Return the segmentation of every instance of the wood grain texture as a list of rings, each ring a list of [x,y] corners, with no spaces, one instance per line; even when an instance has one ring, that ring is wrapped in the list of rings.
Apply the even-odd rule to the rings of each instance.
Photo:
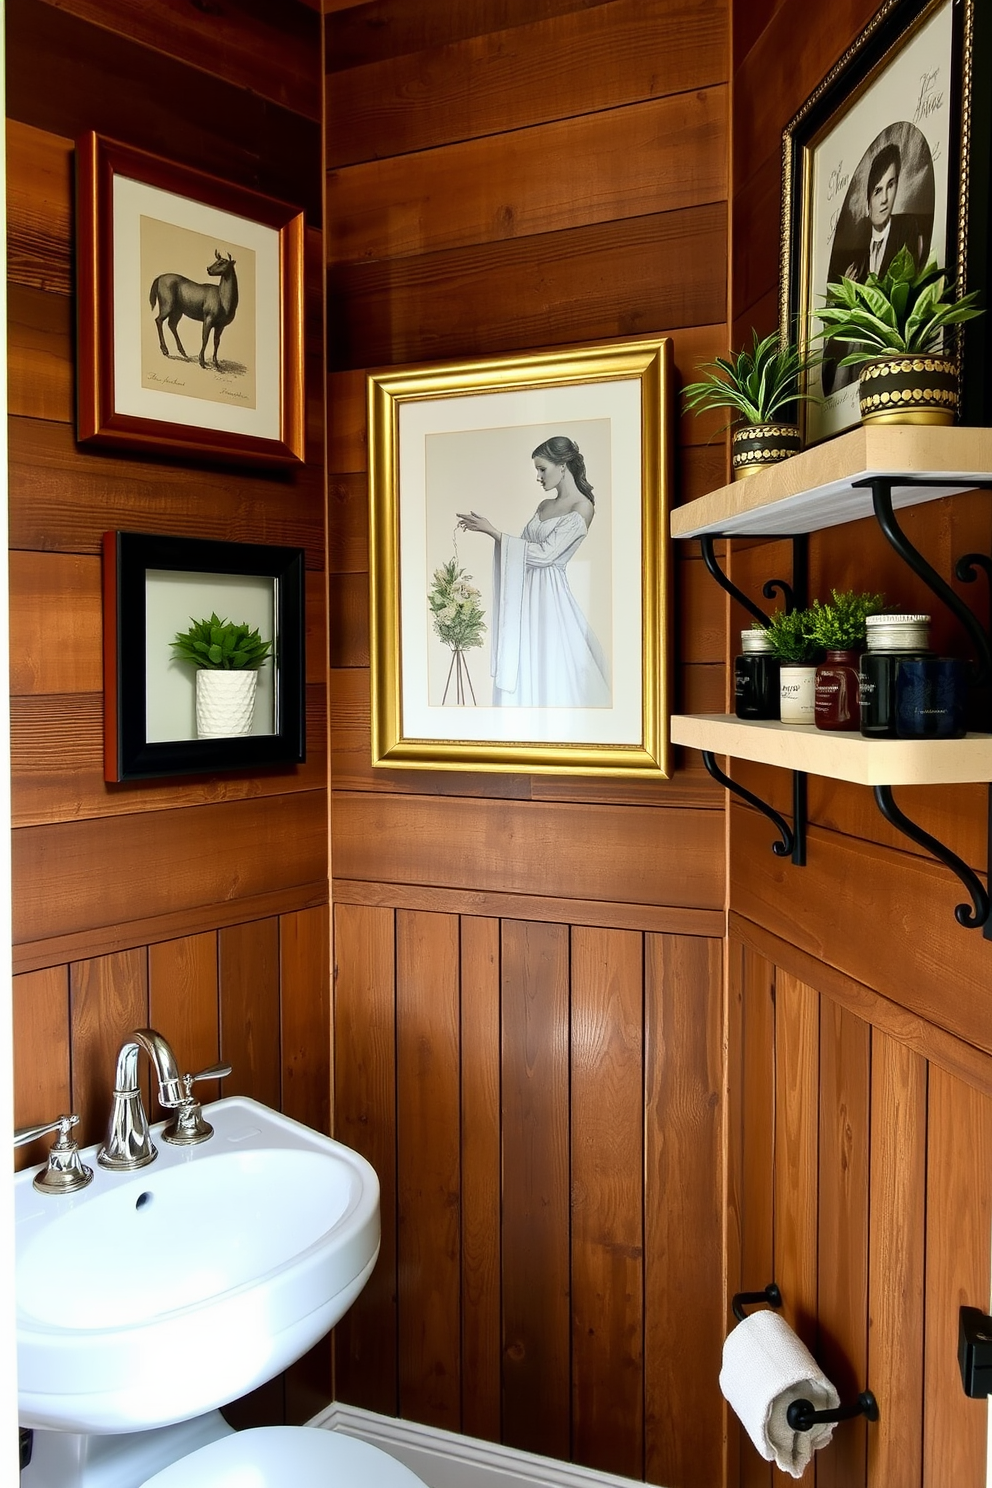
[[[233,1067],[224,1089],[227,1094],[244,1094],[280,1110],[282,1061],[280,1044],[279,921],[274,917],[219,930],[218,941],[220,1028],[220,1056]]]
[[[335,1329],[335,1386],[337,1399],[396,1416],[399,1406],[397,1336],[397,1138],[395,1013],[395,947],[394,914],[390,909],[337,905],[334,912],[334,1045],[335,1136],[370,1160],[380,1180],[381,1251],[375,1269],[362,1294]]]
[[[8,281],[48,292],[69,295],[72,291],[74,268],[71,251],[72,201],[74,154],[72,141],[8,118],[6,126],[6,166],[8,238]]]
[[[460,919],[461,1141],[461,1350],[462,1368],[461,1431],[478,1439],[499,1441],[502,1358],[500,1208],[501,1193],[500,1048],[500,929],[498,919],[465,915]]]
[[[198,85],[209,89],[211,80],[217,77],[316,121],[320,119],[320,23],[313,10],[299,0],[281,0],[277,10],[255,0],[230,0],[225,6],[193,7],[177,0],[87,0],[45,0],[49,4],[109,32],[123,32],[141,44],[206,74]]]
[[[856,1400],[868,1376],[868,1284],[871,1067],[871,1030],[866,1023],[820,997],[820,1027],[818,1223],[817,1359],[845,1402]],[[834,1449],[816,1464],[817,1488],[848,1488],[865,1482],[868,1427],[862,1418],[837,1435]]]
[[[724,1190],[722,1113],[724,1014],[722,987],[722,946],[716,941],[650,935],[645,948],[645,1171],[648,1176],[645,1206],[645,1478],[683,1488],[720,1480],[723,1468],[723,1409],[712,1381],[718,1376],[724,1333],[722,1198]],[[688,1369],[674,1340],[691,1338],[694,1366]]]
[[[220,1053],[218,980],[218,935],[209,932],[158,943],[148,948],[149,1019],[152,1026],[160,1031],[172,1047],[182,1073],[196,1073],[218,1061]],[[219,1094],[237,1094],[237,1085],[229,1084],[222,1092],[217,1081],[203,1081],[195,1087],[196,1098],[205,1103],[217,1099]],[[161,1107],[157,1097],[157,1085],[153,1080],[151,1120],[165,1119],[168,1113]]]
[[[931,861],[814,829],[810,833],[807,865],[801,873],[771,857],[767,822],[759,824],[756,813],[732,808],[731,904],[740,914],[803,951],[876,990],[892,1002],[986,1051],[992,1051],[992,1015],[987,994],[992,968],[992,943],[974,939],[962,944],[963,931],[952,914],[962,895],[960,884],[946,870]],[[954,967],[953,997],[948,996],[948,967]],[[836,935],[837,924],[845,924],[845,935]]]
[[[194,537],[304,548],[308,570],[323,569],[321,477],[319,467],[306,466],[290,475],[274,472],[267,476],[244,471],[233,480],[230,472],[80,449],[67,425],[35,418],[11,418],[9,425],[11,520],[9,536],[11,547],[99,555],[103,531],[123,530]]]
[[[13,875],[18,887],[14,908],[14,943],[52,938],[161,915],[308,884],[326,875],[327,849],[321,792],[198,807],[102,821],[85,821],[18,829],[13,835]]]
[[[922,1482],[925,1227],[927,1070],[923,1057],[873,1028],[871,1055],[871,1138],[868,1386],[884,1405],[877,1425],[868,1432],[868,1488],[893,1488]]]
[[[643,937],[630,932],[575,927],[571,933],[571,1095],[572,1457],[581,1464],[639,1479],[644,1469],[644,1300]]]
[[[817,1342],[818,1225],[817,1220],[819,1032],[819,1002],[816,992],[780,970],[776,976],[776,1021],[775,1064],[776,1096],[775,1172],[775,1275],[784,1299],[783,1314],[812,1352]]]
[[[503,1151],[502,1253],[503,1257],[503,1439],[506,1444],[544,1455],[568,1459],[570,1447],[569,1371],[570,1317],[569,1292],[568,936],[564,927],[506,920],[502,930],[502,1071]]]
[[[63,1113],[71,1115],[70,1078],[70,1054],[68,1034],[69,984],[68,967],[63,965],[12,977],[13,1040],[18,1049],[29,1048],[43,1052],[43,1057],[30,1062],[20,1059],[15,1063],[13,1075],[13,1112],[15,1129],[49,1123]],[[15,1149],[15,1169],[19,1170],[46,1160],[52,1139],[47,1137]]]
[[[740,994],[740,1131],[737,1140],[739,1168],[740,1277],[727,1290],[761,1291],[775,1276],[775,1195],[777,1110],[775,1014],[775,964],[735,939],[730,940],[731,967],[739,960]],[[772,1488],[773,1467],[761,1457],[735,1416],[727,1420],[739,1470],[741,1488]]]
[[[726,80],[726,11],[722,0],[615,1],[499,31],[490,23],[486,33],[428,49],[419,55],[386,58],[329,75],[326,93],[327,161],[333,168],[379,155],[402,155],[446,142],[513,130],[534,123],[591,113],[668,93],[686,92]],[[554,87],[548,87],[547,59],[554,58]]]
[[[330,1134],[332,1101],[332,1045],[331,1041],[329,916],[323,908],[305,910],[279,917],[280,1040],[282,1061],[281,1109],[290,1116],[319,1131]]]
[[[215,76],[210,81],[185,63],[142,45],[127,28],[104,28],[36,0],[11,0],[6,15],[10,84],[5,95],[8,116],[72,140],[86,128],[307,208],[312,223],[320,224],[319,126],[301,114]],[[43,68],[45,87],[34,85]],[[182,97],[184,106],[177,112],[176,99]]]
[[[327,257],[331,264],[400,257],[522,237],[685,208],[726,198],[727,89],[722,85],[425,151],[419,156],[415,174],[404,155],[330,171],[327,178]],[[561,172],[574,160],[582,160],[582,171],[569,192],[561,192]]]
[[[11,696],[102,692],[102,596],[100,559],[69,554],[17,552],[10,555],[9,575],[11,611]]]
[[[326,787],[326,701],[322,686],[312,684],[307,690],[307,761],[303,765],[272,769],[258,775],[239,770],[222,774],[108,784],[104,779],[103,702],[102,693],[54,694],[15,697],[11,706],[12,824],[16,827],[56,823],[60,821],[138,813],[300,791],[320,791]]]
[[[616,904],[555,898],[551,896],[483,893],[458,888],[444,889],[390,883],[334,879],[334,902],[373,906],[382,906],[543,921],[550,923],[576,923],[595,927],[705,936],[719,936],[724,929],[723,911],[683,910],[640,904]]]
[[[72,963],[69,968],[70,984],[69,1035],[72,1058],[72,1105],[82,1118],[76,1134],[81,1146],[104,1139],[111,1107],[117,1056],[122,1042],[133,1030],[149,1026],[148,956],[145,947]],[[146,1058],[140,1057],[138,1078],[147,1109],[152,1086]]]
[[[566,324],[571,342],[653,333],[661,328],[716,323],[725,305],[726,251],[726,211],[722,205],[708,205],[519,239],[377,263],[334,267],[329,274],[329,352],[331,369],[494,354],[556,344]],[[498,326],[492,322],[492,304],[502,307]],[[659,261],[666,263],[665,275],[656,273]]]
[[[461,1429],[460,1248],[460,1083],[459,930],[457,916],[402,912],[396,915],[396,1009],[398,1224],[397,1265],[403,1281],[399,1310],[399,1383],[401,1412],[406,1416],[443,1429]]]
[[[926,1249],[923,1484],[929,1488],[948,1482],[980,1484],[985,1476],[988,1432],[988,1405],[964,1396],[957,1360],[958,1311],[961,1304],[988,1310],[990,1287],[990,1231],[992,1227],[992,1101],[932,1068],[928,1088],[928,1152],[926,1194],[927,1231]]]
[[[557,897],[636,903],[668,903],[680,907],[719,908],[722,821],[719,813],[696,813],[674,810],[660,814],[645,808],[584,807],[537,803],[438,799],[429,803],[406,797],[383,799],[341,792],[335,803],[335,870],[344,877],[374,881],[381,877],[376,839],[381,831],[390,834],[390,874],[399,882],[459,886],[467,889],[540,895],[547,886],[546,864],[558,864],[554,885]],[[674,878],[666,865],[679,862],[679,877]]]
[[[74,390],[71,331],[71,304],[66,296],[11,283],[7,294],[8,380],[7,412],[11,415],[72,424],[74,419]]]

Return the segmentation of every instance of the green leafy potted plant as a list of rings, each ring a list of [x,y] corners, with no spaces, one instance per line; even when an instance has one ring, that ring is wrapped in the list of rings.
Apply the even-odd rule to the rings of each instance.
[[[909,248],[901,247],[883,276],[869,273],[865,284],[844,276],[827,286],[825,306],[815,314],[823,324],[821,335],[851,348],[839,365],[860,368],[859,398],[862,421],[913,424],[952,424],[956,418],[958,398],[958,357],[943,350],[945,330],[980,316],[984,312],[975,306],[976,292],[952,298],[951,285],[933,259],[920,270]]]
[[[192,620],[189,630],[177,634],[171,643],[175,659],[195,667],[197,738],[226,738],[249,734],[251,730],[259,669],[270,659],[271,641],[262,639],[258,630],[247,622],[235,623],[212,614],[208,619]]]
[[[734,479],[739,479],[797,452],[803,443],[797,425],[783,417],[798,401],[813,401],[812,396],[799,392],[799,376],[811,363],[793,343],[784,343],[776,332],[760,340],[755,330],[752,347],[700,365],[698,370],[706,375],[685,387],[682,394],[686,407],[697,414],[714,409],[727,409],[738,423],[732,438],[732,469]]]
[[[810,635],[810,613],[807,609],[773,614],[765,628],[773,653],[780,661],[780,718],[783,723],[812,725],[814,721],[815,684],[817,645]]]
[[[826,653],[825,658],[816,668],[814,721],[817,727],[826,730],[855,731],[860,725],[859,655],[866,645],[866,617],[883,609],[885,602],[884,594],[831,589],[832,602],[825,603],[815,600],[807,613],[808,634],[814,645]]]

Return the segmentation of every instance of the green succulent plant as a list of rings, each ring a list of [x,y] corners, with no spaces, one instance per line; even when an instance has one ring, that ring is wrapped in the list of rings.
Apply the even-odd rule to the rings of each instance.
[[[771,644],[774,655],[785,664],[801,665],[811,663],[818,649],[817,643],[809,634],[810,614],[809,610],[795,610],[789,613],[782,611],[772,615],[764,630]]]
[[[700,365],[698,370],[707,373],[705,377],[684,387],[682,393],[686,407],[697,414],[712,409],[723,408],[730,409],[747,424],[756,425],[775,422],[789,406],[801,401],[820,401],[816,396],[799,392],[799,376],[811,366],[814,359],[803,355],[793,343],[784,344],[777,332],[759,340],[757,332],[753,332],[753,347]]]
[[[975,306],[978,292],[951,298],[952,285],[932,258],[924,268],[918,270],[913,254],[904,246],[899,250],[883,277],[870,273],[864,284],[844,276],[827,286],[825,306],[814,313],[824,326],[819,335],[847,345],[852,349],[841,359],[840,366],[856,366],[892,355],[918,355],[938,350],[944,328],[979,317],[985,311]]]
[[[825,603],[815,600],[807,613],[807,626],[810,639],[816,647],[826,650],[849,650],[863,648],[866,643],[866,616],[882,611],[885,604],[885,596],[879,593],[857,592],[850,590],[841,592],[831,589],[832,603]]]
[[[207,619],[192,621],[188,631],[177,634],[171,644],[178,660],[190,663],[198,669],[257,670],[270,658],[271,641],[261,639],[258,629],[252,629],[247,622],[237,623],[219,619],[215,612]]]

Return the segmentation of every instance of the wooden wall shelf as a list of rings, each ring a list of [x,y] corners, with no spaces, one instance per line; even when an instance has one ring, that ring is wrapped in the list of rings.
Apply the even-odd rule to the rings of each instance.
[[[705,534],[732,536],[786,535],[810,532],[873,515],[872,490],[853,484],[880,476],[897,479],[900,474],[920,483],[893,490],[894,509],[924,503],[948,495],[947,483],[967,485],[992,482],[992,429],[952,427],[862,426],[673,510],[670,529],[674,538],[698,537]],[[945,483],[927,486],[927,478]]]
[[[842,780],[866,786],[891,785],[985,783],[992,781],[992,734],[971,734],[959,740],[925,740],[867,739],[856,733],[822,731],[814,726],[789,725],[778,722],[742,720],[733,715],[674,715],[671,720],[671,742],[713,753]]]

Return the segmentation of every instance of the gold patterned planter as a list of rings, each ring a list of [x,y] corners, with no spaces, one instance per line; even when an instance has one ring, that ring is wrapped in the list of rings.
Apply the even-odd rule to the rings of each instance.
[[[733,480],[741,479],[797,453],[802,447],[802,440],[799,428],[794,424],[777,424],[743,425],[734,431],[731,443],[731,459]]]
[[[952,425],[957,417],[959,386],[957,358],[935,355],[884,358],[864,365],[861,371],[859,389],[861,419],[863,423],[881,423],[931,425]]]

